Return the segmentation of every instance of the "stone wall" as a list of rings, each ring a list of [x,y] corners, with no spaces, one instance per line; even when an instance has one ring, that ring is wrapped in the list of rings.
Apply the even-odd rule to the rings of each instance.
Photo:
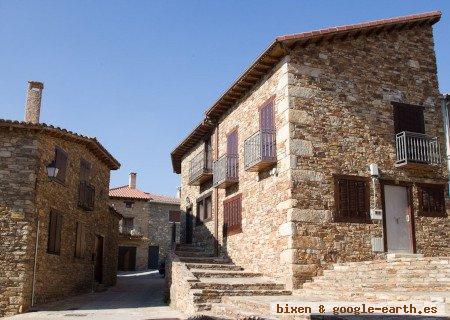
[[[343,261],[368,260],[374,257],[371,246],[371,236],[381,236],[383,231],[380,223],[333,223],[334,197],[333,174],[345,174],[369,177],[369,164],[377,163],[381,173],[381,179],[414,182],[444,182],[447,174],[444,164],[433,170],[405,170],[394,167],[395,157],[394,123],[392,101],[425,106],[426,134],[438,137],[442,151],[444,140],[442,118],[440,110],[435,58],[433,47],[432,30],[430,26],[366,36],[296,48],[292,51],[289,66],[289,120],[291,127],[290,153],[294,164],[292,171],[293,197],[296,206],[291,209],[288,222],[291,228],[292,242],[285,259],[292,262],[298,286],[307,277],[312,276],[330,262]],[[428,255],[448,254],[445,234],[449,234],[447,219],[418,217],[416,187],[414,187],[414,204],[417,250]],[[379,184],[371,196],[379,198],[381,191]],[[372,208],[381,208],[373,204]]]
[[[149,203],[145,200],[134,199],[116,198],[111,198],[110,203],[114,208],[126,218],[133,218],[134,226],[139,235],[135,236],[125,235],[120,235],[119,240],[119,246],[125,246],[136,247],[136,270],[148,270],[148,251],[149,241],[148,237],[149,231]],[[129,201],[133,202],[132,208],[127,208],[124,203]]]
[[[0,129],[0,236],[1,240],[0,247],[0,317],[23,312],[31,303],[31,283],[34,259],[34,251],[33,240],[35,236],[34,200],[35,196],[34,187],[36,178],[38,142],[32,134],[24,132],[14,132]]]
[[[290,265],[281,263],[281,253],[287,246],[288,239],[279,232],[280,226],[286,221],[287,209],[291,206],[290,193],[290,159],[285,150],[289,134],[289,126],[287,122],[288,102],[288,83],[287,70],[288,58],[279,63],[262,81],[227,114],[222,118],[219,124],[219,134],[218,157],[222,156],[226,151],[226,135],[237,128],[238,132],[239,166],[239,184],[227,189],[219,189],[217,199],[213,191],[213,218],[216,214],[215,207],[218,200],[219,234],[219,243],[221,252],[230,257],[233,261],[249,270],[260,272],[287,281],[290,277],[291,270]],[[275,121],[277,132],[276,144],[277,148],[277,175],[270,175],[268,171],[259,173],[245,171],[243,150],[244,146],[244,140],[259,130],[258,108],[270,99],[274,99]],[[189,162],[203,148],[200,144],[182,159],[181,187],[182,211],[186,212],[187,205],[184,201],[188,196],[192,203],[193,215],[197,216],[196,209],[197,199],[213,190],[207,187],[188,186]],[[242,194],[242,232],[228,237],[223,237],[223,201],[238,194]],[[208,222],[195,228],[194,233],[194,243],[200,236],[201,241],[207,241],[211,247],[214,234],[214,218]],[[216,137],[212,135],[212,150],[216,149]]]
[[[149,225],[148,230],[149,246],[159,246],[159,260],[158,265],[160,265],[166,258],[172,247],[172,227],[173,223],[169,222],[169,211],[179,211],[180,207],[179,204],[172,204],[149,201],[149,217],[148,221]],[[178,243],[180,239],[179,232],[180,234],[180,224],[176,222],[176,243]]]

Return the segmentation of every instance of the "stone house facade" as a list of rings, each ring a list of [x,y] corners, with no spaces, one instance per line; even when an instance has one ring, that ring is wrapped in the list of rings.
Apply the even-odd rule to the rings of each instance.
[[[145,192],[137,188],[136,183],[137,173],[130,173],[129,184],[118,188],[113,188],[109,191],[110,205],[125,217],[120,224],[118,265],[119,271],[157,269],[165,259],[173,244],[179,241],[180,228],[179,223],[180,210],[179,205],[179,199]]]
[[[445,137],[436,72],[432,27],[440,18],[439,11],[278,37],[214,104],[205,113],[205,118],[171,153],[174,172],[181,174],[182,238],[184,242],[198,244],[229,258],[250,271],[260,272],[284,282],[290,288],[298,288],[306,281],[334,262],[371,260],[388,252],[401,251],[422,253],[426,255],[448,255],[448,205],[445,209],[445,185],[448,174],[443,155]]]
[[[120,165],[95,138],[90,138],[59,128],[39,123],[40,104],[43,84],[38,82],[29,82],[25,122],[0,119],[0,234],[1,238],[0,255],[0,317],[26,311],[30,306],[81,293],[90,292],[98,282],[104,285],[114,285],[116,280],[116,259],[117,255],[119,214],[109,209],[108,196],[110,170],[117,170]]]

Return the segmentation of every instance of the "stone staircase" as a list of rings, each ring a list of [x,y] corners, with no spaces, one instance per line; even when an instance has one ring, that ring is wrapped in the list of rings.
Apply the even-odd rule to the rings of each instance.
[[[193,301],[195,313],[207,314],[211,309],[213,305],[221,302],[223,297],[228,296],[270,296],[289,295],[292,293],[286,290],[284,285],[276,282],[270,278],[254,272],[247,272],[241,267],[234,264],[228,259],[223,257],[219,258],[205,252],[201,247],[190,245],[177,245],[175,253],[180,262],[184,263],[191,276],[188,280],[189,286],[189,296]]]
[[[423,257],[422,255],[388,254],[386,258],[374,261],[341,263],[332,265],[330,269],[324,271],[323,275],[314,277],[311,282],[305,283],[302,288],[290,296],[225,296],[220,302],[212,304],[210,314],[219,315],[224,319],[311,319],[311,315],[293,316],[276,316],[271,314],[270,304],[276,302],[290,302],[298,304],[306,303],[321,304],[332,306],[339,302],[347,301],[376,303],[411,302],[425,303],[436,302],[446,303],[447,311],[450,306],[450,257]]]

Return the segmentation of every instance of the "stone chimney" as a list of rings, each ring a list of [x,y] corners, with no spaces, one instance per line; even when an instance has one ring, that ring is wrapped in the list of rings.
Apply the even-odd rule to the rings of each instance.
[[[32,81],[28,81],[28,86],[26,103],[25,108],[25,121],[32,123],[39,123],[41,104],[42,93],[44,86],[43,82]]]
[[[181,195],[181,187],[179,187],[181,186],[177,187],[176,198],[179,199],[180,199]]]
[[[134,189],[136,188],[136,179],[137,173],[131,172],[129,175],[129,188]]]

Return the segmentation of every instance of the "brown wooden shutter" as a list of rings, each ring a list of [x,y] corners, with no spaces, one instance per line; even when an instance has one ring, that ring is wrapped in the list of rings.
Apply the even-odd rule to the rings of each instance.
[[[406,131],[425,134],[425,129],[423,107],[419,106],[398,103],[394,103],[394,119],[395,133]]]
[[[272,101],[260,108],[260,127],[263,132],[272,132],[274,129],[274,116],[273,103]]]
[[[57,217],[56,212],[52,211],[51,210],[49,218],[48,245],[47,252],[51,253],[55,253],[55,244],[57,220]]]
[[[83,159],[81,159],[80,164],[80,180],[88,182],[90,178],[91,166],[91,164],[87,161]]]
[[[56,147],[55,150],[55,162],[56,168],[60,169],[59,170],[56,179],[62,182],[65,182],[66,176],[67,165],[67,161],[68,157],[65,151],[58,147]]]
[[[58,213],[57,214],[56,227],[55,246],[55,253],[60,253],[61,243],[62,222],[62,214]]]
[[[230,155],[237,155],[238,153],[238,141],[237,130],[232,131],[227,137],[227,154]]]
[[[354,176],[335,176],[335,202],[336,204],[335,221],[340,222],[367,222],[370,208],[369,197],[369,191],[368,184],[365,178]]]
[[[419,186],[420,194],[419,202],[421,214],[425,216],[440,216],[444,217],[448,215],[446,214],[445,201],[445,185],[435,185],[423,184]]]
[[[76,236],[75,253],[75,257],[81,258],[81,251],[82,251],[81,247],[82,225],[80,222],[77,222],[76,225]]]
[[[224,201],[224,233],[226,236],[242,232],[242,199],[241,194]]]

